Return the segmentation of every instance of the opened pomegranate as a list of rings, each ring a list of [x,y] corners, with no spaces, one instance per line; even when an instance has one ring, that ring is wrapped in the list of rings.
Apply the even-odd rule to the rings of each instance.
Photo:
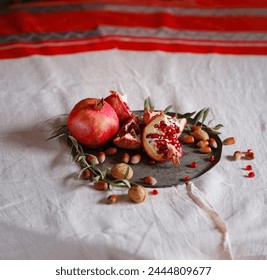
[[[103,100],[110,104],[117,114],[119,119],[120,125],[121,125],[131,118],[133,114],[126,103],[127,102],[124,102],[121,94],[115,91],[110,91],[111,94]]]
[[[160,114],[153,117],[150,122],[144,127],[142,139],[144,149],[149,157],[154,160],[161,162],[165,161],[172,160],[174,165],[178,165],[179,161],[179,157],[181,157],[183,153],[182,150],[181,145],[178,139],[182,132],[186,124],[186,118],[179,119],[172,117],[161,112]]]
[[[157,115],[158,115],[162,112],[151,110],[153,109],[145,108],[145,111],[143,115],[143,120],[145,124],[148,124],[151,120],[151,119]]]
[[[117,146],[121,148],[130,149],[137,149],[141,147],[141,141],[140,137],[141,133],[141,122],[137,115],[133,115],[130,120],[126,121],[126,122],[120,129],[117,135],[113,141],[113,143]]]
[[[76,104],[70,113],[68,117],[67,124],[69,130],[73,137],[81,144],[87,147],[92,148],[96,148],[102,146],[113,138],[117,133],[119,129],[119,120],[117,115],[114,109],[106,102],[102,99],[90,98],[82,100]]]

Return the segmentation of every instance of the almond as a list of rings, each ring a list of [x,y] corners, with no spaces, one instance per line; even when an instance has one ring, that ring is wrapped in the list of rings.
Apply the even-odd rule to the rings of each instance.
[[[236,160],[240,160],[242,156],[242,153],[239,151],[235,151],[234,156],[235,161]]]
[[[209,141],[207,140],[199,140],[201,141],[197,142],[196,146],[200,148],[205,147],[209,145]]]
[[[193,131],[193,133],[192,134],[195,139],[200,141],[201,140],[208,140],[209,138],[209,136],[207,132],[201,129]]]
[[[143,180],[145,184],[150,185],[156,185],[157,183],[157,181],[154,177],[150,176],[146,176]]]
[[[211,138],[207,141],[209,141],[209,146],[214,149],[216,149],[218,145],[217,144],[216,140],[213,138]]]
[[[191,131],[200,130],[202,129],[200,125],[193,125],[195,126],[191,126]]]
[[[105,152],[101,151],[100,153],[99,151],[97,158],[99,162],[99,163],[103,163],[105,160],[106,159]]]
[[[249,160],[253,160],[255,158],[254,153],[255,152],[249,152],[251,153],[246,153],[245,156],[245,158]]]
[[[195,140],[193,136],[191,135],[186,135],[182,137],[181,136],[181,141],[184,143],[190,144],[195,142],[193,141]]]
[[[115,147],[112,147],[108,148],[105,152],[106,155],[115,155],[117,152],[117,148]]]
[[[208,146],[206,146],[201,148],[198,150],[202,153],[207,154],[211,152],[211,148]]]
[[[141,160],[141,155],[140,154],[137,154],[133,155],[130,159],[130,163],[134,164],[138,164]]]
[[[233,137],[228,137],[230,138],[225,138],[227,139],[223,140],[223,144],[226,145],[231,145],[235,143],[235,138]]]

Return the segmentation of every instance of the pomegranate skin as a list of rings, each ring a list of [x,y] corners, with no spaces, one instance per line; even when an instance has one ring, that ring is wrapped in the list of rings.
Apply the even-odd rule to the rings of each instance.
[[[129,108],[127,104],[123,101],[121,94],[115,91],[110,91],[110,95],[104,99],[106,102],[110,104],[117,114],[121,125],[123,124],[132,117],[133,113],[132,112]]]
[[[72,136],[81,144],[87,147],[92,148],[97,148],[102,146],[112,139],[117,133],[119,129],[119,120],[117,115],[114,109],[106,102],[102,100],[95,98],[86,98],[77,103],[71,111],[68,117],[67,126]]]

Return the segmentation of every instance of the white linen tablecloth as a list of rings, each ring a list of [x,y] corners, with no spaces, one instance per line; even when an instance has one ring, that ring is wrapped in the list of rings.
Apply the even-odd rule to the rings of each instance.
[[[266,109],[267,99],[267,56],[242,56],[210,54],[189,54],[109,50],[105,51],[47,57],[35,56],[0,61],[1,166],[0,195],[0,259],[231,259],[267,259],[267,165],[266,161],[267,125]],[[67,145],[61,140],[44,141],[50,134],[52,118],[69,112],[76,102],[87,97],[102,97],[108,95],[110,88],[128,94],[128,104],[132,110],[142,109],[145,97],[150,96],[157,109],[163,109],[172,103],[175,112],[184,113],[209,107],[211,112],[209,118],[223,124],[221,139],[234,135],[237,144],[223,147],[222,158],[218,165],[191,184],[160,189],[157,196],[150,196],[143,204],[130,203],[126,197],[114,205],[106,205],[107,193],[96,191],[87,181],[77,180],[78,166],[72,162]],[[255,151],[255,160],[231,161],[235,150],[245,151],[250,148]],[[244,166],[252,164],[256,177],[247,179]],[[224,235],[217,222],[227,230]],[[211,212],[218,215],[213,219],[209,216]],[[195,201],[202,202],[203,209]]]

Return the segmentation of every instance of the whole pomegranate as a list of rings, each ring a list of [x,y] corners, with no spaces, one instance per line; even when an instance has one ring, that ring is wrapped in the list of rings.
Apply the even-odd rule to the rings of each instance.
[[[131,118],[133,114],[131,110],[129,108],[126,102],[124,102],[121,94],[115,91],[110,91],[110,95],[104,99],[106,102],[110,104],[117,114],[121,125]]]
[[[137,115],[133,115],[129,120],[125,122],[125,123],[120,129],[118,133],[114,139],[113,142],[115,145],[121,148],[128,149],[137,149],[141,148],[141,122]]]
[[[119,129],[119,120],[117,115],[113,108],[106,102],[102,99],[91,98],[87,98],[82,100],[76,104],[69,114],[67,122],[67,126],[72,136],[81,144],[87,147],[92,148],[96,148],[102,146],[113,138],[117,133]]]
[[[182,132],[187,122],[185,118],[179,119],[172,117],[161,112],[160,114],[153,117],[150,121],[145,127],[143,131],[142,141],[144,149],[149,157],[154,160],[160,162],[171,160],[173,161],[174,165],[178,165],[179,159],[183,154],[182,150],[181,145],[178,139]]]

